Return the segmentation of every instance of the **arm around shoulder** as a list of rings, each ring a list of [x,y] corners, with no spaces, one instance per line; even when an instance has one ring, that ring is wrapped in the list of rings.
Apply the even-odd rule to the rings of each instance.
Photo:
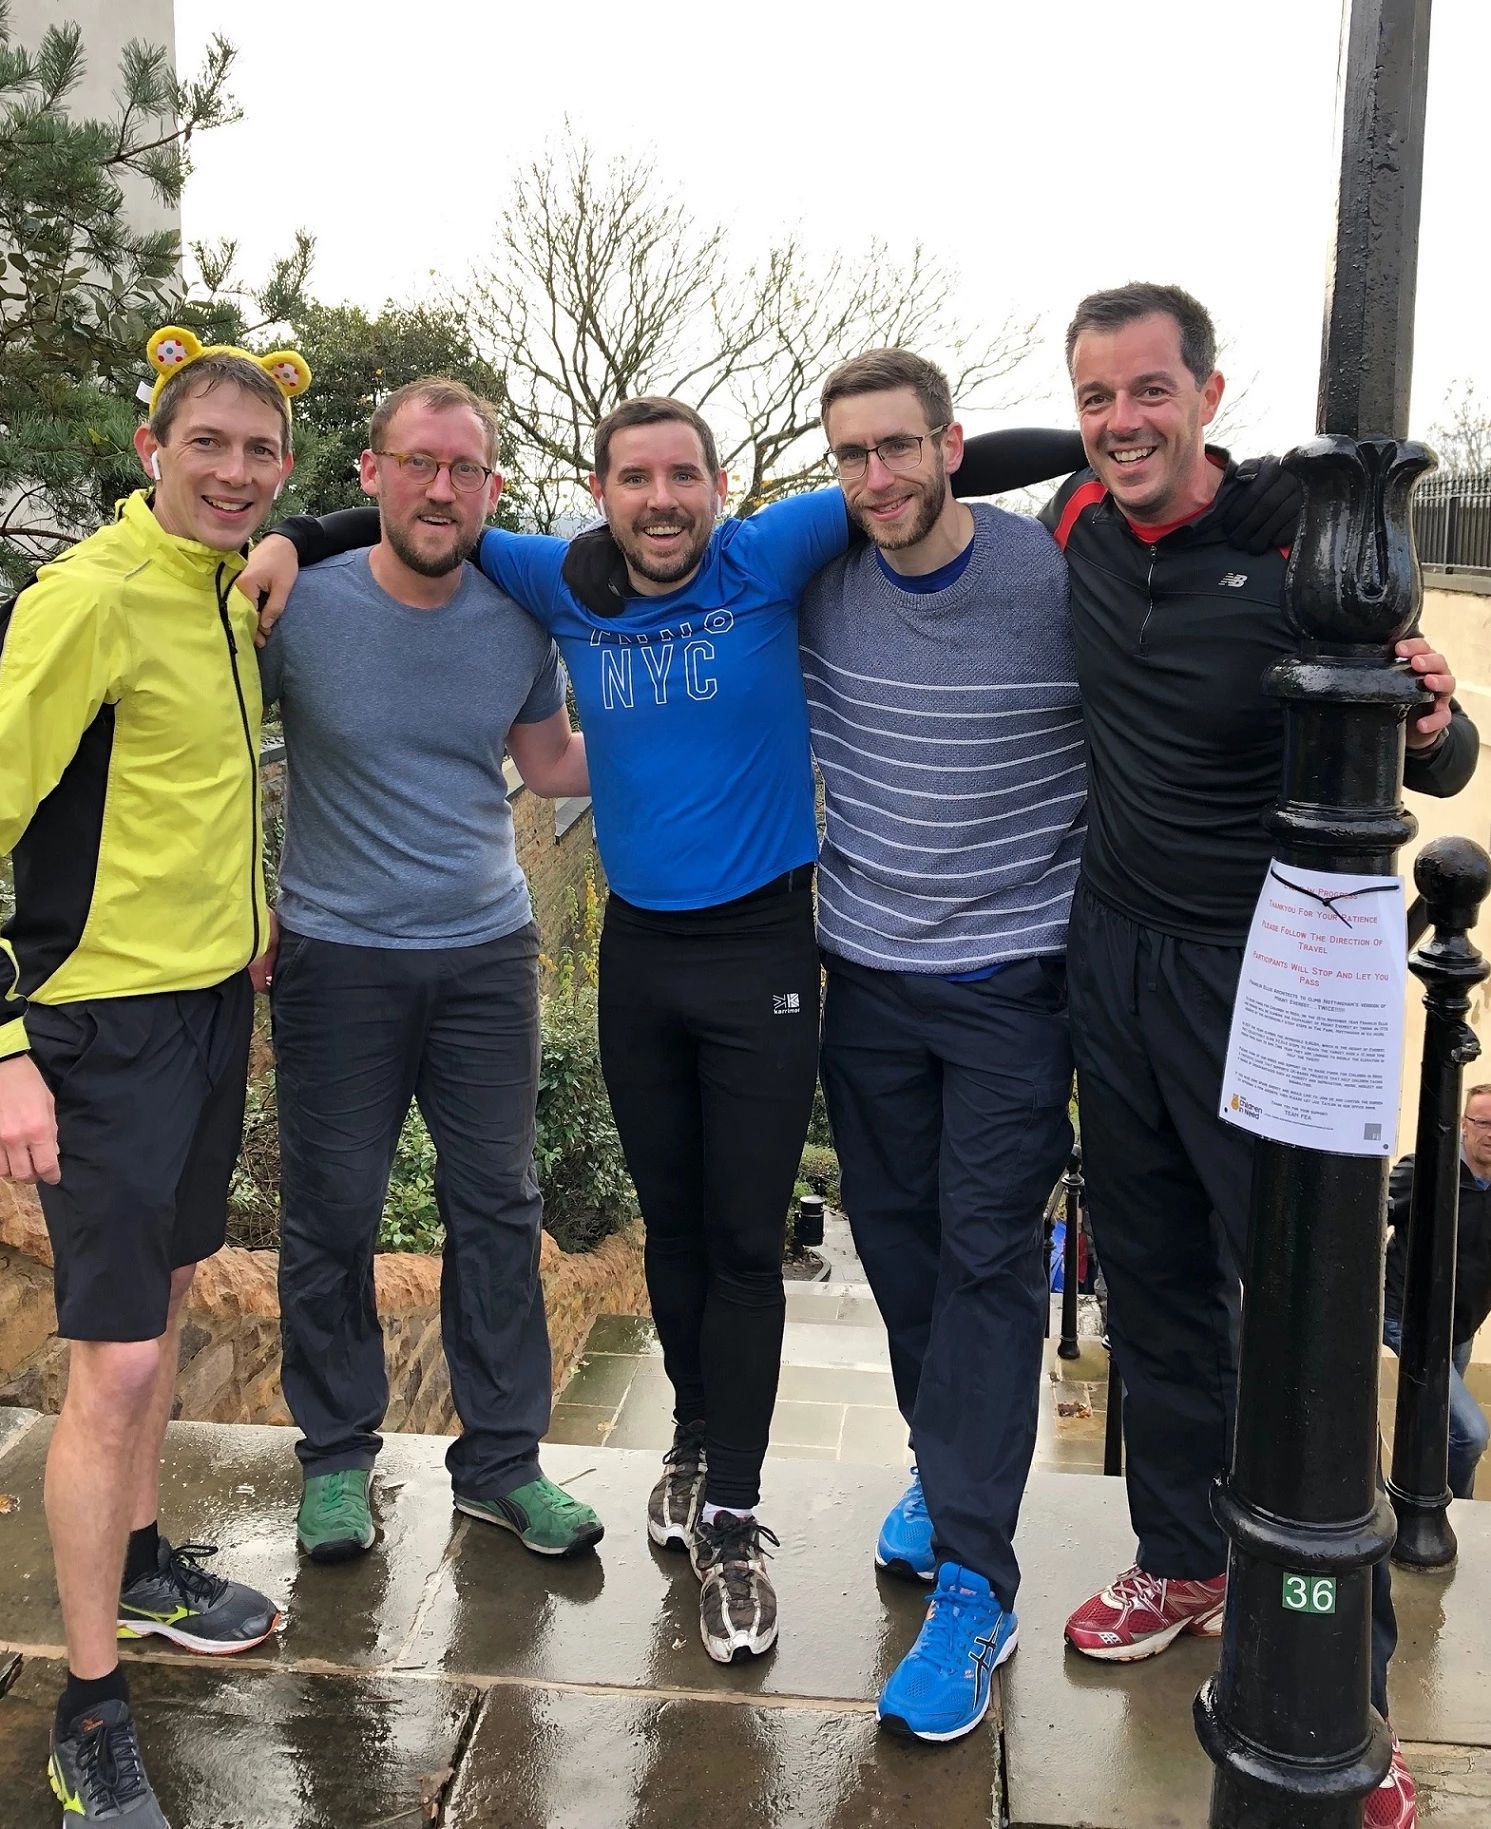
[[[1426,751],[1407,750],[1405,757],[1404,785],[1408,790],[1442,798],[1451,797],[1461,792],[1473,776],[1478,762],[1480,742],[1477,728],[1455,699],[1450,699],[1451,720],[1438,744]]]

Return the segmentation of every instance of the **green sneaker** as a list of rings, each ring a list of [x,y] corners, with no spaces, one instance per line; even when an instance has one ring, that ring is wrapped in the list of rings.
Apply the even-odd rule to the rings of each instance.
[[[542,1475],[500,1499],[488,1500],[455,1494],[454,1503],[459,1512],[514,1532],[528,1549],[544,1556],[575,1556],[599,1543],[605,1530],[593,1510]]]
[[[300,1548],[315,1561],[334,1562],[348,1559],[367,1551],[376,1537],[369,1506],[370,1471],[354,1468],[323,1475],[306,1476],[297,1519],[297,1537]]]

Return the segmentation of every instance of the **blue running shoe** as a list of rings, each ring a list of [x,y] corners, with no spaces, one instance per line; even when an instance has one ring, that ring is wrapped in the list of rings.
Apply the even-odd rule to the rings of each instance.
[[[994,1671],[1015,1651],[1018,1633],[1017,1616],[1004,1610],[982,1575],[946,1562],[939,1568],[937,1584],[918,1640],[888,1680],[878,1701],[878,1719],[891,1732],[932,1742],[952,1741],[975,1728],[988,1711]]]
[[[911,1484],[903,1496],[889,1512],[880,1531],[875,1553],[877,1566],[898,1577],[930,1582],[936,1579],[932,1524],[928,1514],[917,1469],[913,1465]]]

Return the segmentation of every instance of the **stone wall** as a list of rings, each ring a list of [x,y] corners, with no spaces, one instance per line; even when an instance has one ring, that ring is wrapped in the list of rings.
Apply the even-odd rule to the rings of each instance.
[[[568,803],[544,799],[519,784],[510,797],[518,861],[526,873],[546,959],[555,962],[574,939],[579,915],[583,912],[587,875],[592,876],[599,894],[604,895],[605,881],[594,839],[593,810],[588,801],[580,811]]]
[[[186,1310],[173,1416],[190,1420],[289,1424],[280,1384],[276,1253],[227,1247],[200,1266]],[[50,1248],[35,1191],[0,1180],[0,1403],[57,1412],[65,1391],[68,1348],[55,1335]],[[438,1256],[381,1253],[374,1264],[390,1380],[388,1430],[452,1434],[456,1428],[440,1337]],[[554,1364],[554,1389],[565,1379],[598,1313],[648,1314],[640,1235],[635,1228],[612,1236],[592,1253],[566,1255],[546,1232],[542,1239],[541,1272]]]

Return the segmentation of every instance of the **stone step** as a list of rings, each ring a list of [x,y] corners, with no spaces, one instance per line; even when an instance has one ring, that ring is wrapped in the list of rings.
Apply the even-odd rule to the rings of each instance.
[[[609,1528],[598,1555],[558,1563],[530,1555],[508,1534],[451,1512],[444,1437],[389,1436],[376,1485],[381,1538],[365,1559],[330,1567],[300,1561],[292,1535],[299,1476],[291,1430],[173,1423],[166,1453],[161,1520],[173,1537],[220,1544],[222,1566],[281,1600],[288,1618],[273,1642],[226,1665],[176,1656],[158,1640],[124,1648],[159,1789],[176,1829],[233,1823],[236,1829],[355,1829],[417,1820],[418,1781],[454,1764],[446,1829],[611,1829],[701,1823],[880,1829],[989,1829],[1000,1793],[998,1720],[942,1754],[877,1733],[873,1700],[921,1625],[924,1592],[877,1576],[868,1550],[902,1479],[897,1469],[785,1463],[772,1471],[771,1521],[783,1540],[773,1565],[786,1630],[774,1654],[739,1668],[713,1665],[698,1641],[697,1586],[685,1557],[655,1551],[645,1538],[645,1500],[659,1468],[656,1454],[551,1446],[545,1469],[596,1506]],[[7,1829],[57,1822],[44,1781],[46,1726],[60,1674],[61,1634],[41,1505],[41,1473],[53,1419],[37,1419],[0,1454],[0,1669],[17,1653],[23,1669],[0,1703],[0,1817]]]
[[[898,1468],[790,1463],[771,1468],[767,1516],[783,1540],[773,1565],[784,1630],[775,1653],[740,1668],[712,1665],[697,1640],[697,1590],[684,1558],[652,1550],[641,1527],[656,1454],[554,1445],[546,1469],[596,1506],[609,1528],[598,1555],[570,1563],[539,1560],[506,1534],[451,1512],[442,1437],[389,1436],[376,1482],[381,1539],[364,1560],[328,1568],[299,1561],[292,1536],[299,1475],[289,1429],[174,1423],[168,1435],[161,1518],[174,1537],[220,1544],[223,1566],[278,1598],[288,1618],[274,1642],[227,1665],[177,1654],[158,1640],[124,1648],[158,1785],[177,1828],[338,1829],[420,1821],[422,1791],[446,1783],[446,1828],[664,1829],[682,1820],[793,1829],[985,1829],[1004,1818],[1015,1829],[1202,1829],[1211,1773],[1190,1729],[1190,1699],[1216,1659],[1216,1645],[1191,1640],[1140,1666],[1094,1665],[1062,1649],[1066,1613],[1132,1557],[1122,1481],[1033,1474],[1021,1526],[1021,1640],[987,1728],[948,1748],[908,1746],[876,1732],[873,1699],[921,1623],[924,1591],[876,1574],[869,1550],[902,1478]],[[1425,1784],[1425,1829],[1491,1819],[1491,1507],[1456,1504],[1460,1564],[1444,1576],[1394,1575],[1402,1635],[1392,1679],[1394,1721]],[[57,1822],[43,1776],[47,1719],[60,1677],[61,1637],[41,1503],[41,1476],[52,1420],[0,1410],[0,1819],[11,1829]]]

